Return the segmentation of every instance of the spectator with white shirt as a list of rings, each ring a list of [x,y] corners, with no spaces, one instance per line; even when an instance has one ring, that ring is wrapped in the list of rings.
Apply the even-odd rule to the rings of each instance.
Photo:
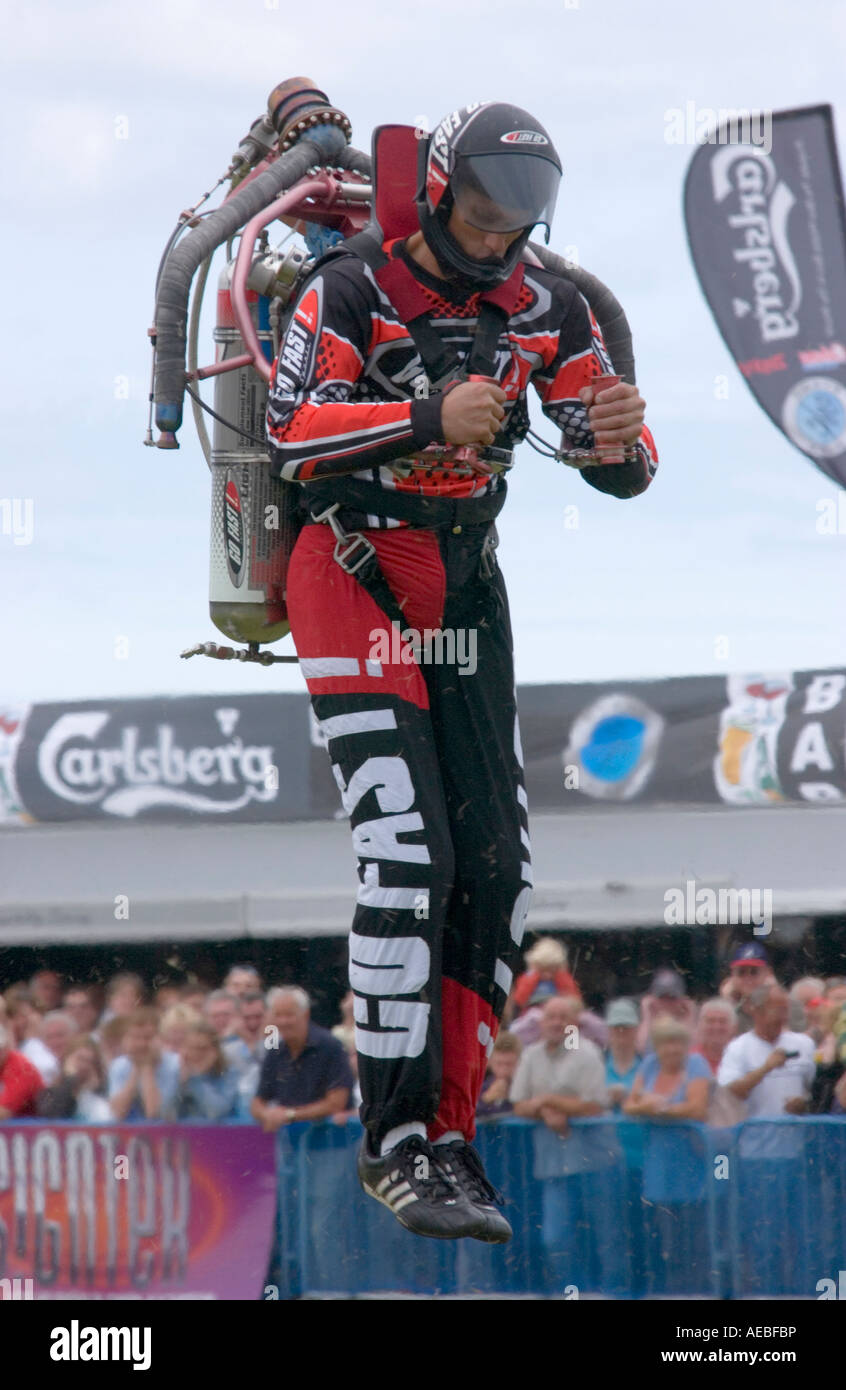
[[[737,1143],[737,1159],[732,1169],[737,1212],[755,1212],[755,1220],[744,1224],[738,1258],[741,1267],[740,1277],[750,1292],[787,1287],[801,1256],[803,1232],[796,1208],[796,1195],[806,1183],[804,1156],[805,1126],[796,1118],[806,1112],[815,1075],[814,1043],[808,1035],[787,1030],[790,1001],[785,990],[771,981],[750,995],[747,1003],[753,1027],[727,1044],[718,1073],[718,1083],[745,1104],[748,1123],[742,1126]]]
[[[786,1027],[789,1011],[789,996],[779,985],[763,985],[749,997],[748,1006],[753,1022],[752,1029],[735,1038],[727,1045],[718,1070],[718,1084],[726,1087],[739,1099],[746,1102],[748,1119],[764,1119],[806,1113],[815,1072],[814,1042],[807,1034],[789,1031]]]
[[[54,1010],[43,1017],[39,1034],[28,1039],[20,1051],[36,1066],[46,1086],[52,1086],[61,1074],[63,1061],[72,1040],[78,1030],[75,1022],[71,1015],[60,1010]]]

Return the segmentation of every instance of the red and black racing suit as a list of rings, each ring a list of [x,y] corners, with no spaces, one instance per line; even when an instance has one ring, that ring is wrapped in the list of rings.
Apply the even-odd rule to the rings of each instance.
[[[504,478],[391,470],[390,462],[443,439],[440,392],[417,398],[423,365],[403,322],[363,261],[351,250],[327,259],[303,289],[273,370],[267,429],[274,471],[300,484],[313,516],[337,500],[344,529],[364,529],[410,629],[455,633],[455,651],[445,643],[446,662],[415,661],[409,646],[389,648],[390,623],[368,592],[333,560],[335,537],[326,524],[309,524],[301,531],[289,568],[287,600],[294,642],[352,829],[360,877],[349,951],[364,1122],[376,1142],[393,1127],[424,1120],[431,1141],[452,1130],[473,1138],[476,1101],[519,957],[532,879],[507,596],[497,562],[479,563]],[[525,264],[517,305],[499,339],[496,378],[508,397],[497,446],[522,439],[529,424],[525,392],[531,379],[546,413],[574,447],[592,448],[594,439],[577,392],[597,375],[613,370],[596,321],[571,281]],[[431,304],[430,321],[452,353],[466,360],[479,308],[479,295],[450,301],[446,284],[417,267],[398,238],[382,247],[389,257],[401,255]],[[651,435],[645,428],[633,462],[589,468],[582,474],[591,485],[620,498],[646,489],[658,463]],[[459,525],[432,525],[425,498],[473,498]],[[472,508],[487,506],[487,519],[474,524]]]

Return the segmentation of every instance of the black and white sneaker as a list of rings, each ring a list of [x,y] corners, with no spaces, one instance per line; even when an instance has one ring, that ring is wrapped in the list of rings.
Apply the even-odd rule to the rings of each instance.
[[[486,1239],[481,1233],[485,1223],[480,1211],[468,1201],[462,1188],[443,1171],[439,1155],[423,1136],[413,1135],[403,1140],[383,1157],[374,1154],[369,1147],[369,1137],[366,1133],[358,1154],[358,1175],[365,1192],[389,1208],[403,1226],[417,1234],[440,1239],[452,1239],[469,1236]]]
[[[504,1203],[504,1199],[488,1180],[479,1153],[465,1140],[457,1140],[443,1145],[438,1145],[435,1150],[450,1177],[468,1200],[484,1218],[482,1228],[474,1233],[476,1238],[489,1243],[505,1243],[511,1239],[513,1232],[509,1222],[499,1209]]]

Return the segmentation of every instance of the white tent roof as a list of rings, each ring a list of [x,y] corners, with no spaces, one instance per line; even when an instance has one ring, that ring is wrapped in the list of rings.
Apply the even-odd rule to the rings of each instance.
[[[11,828],[0,831],[0,945],[327,935],[345,935],[351,921],[356,883],[355,861],[345,821],[248,825],[67,824]],[[846,808],[827,805],[737,809],[603,808],[577,813],[538,815],[531,820],[535,890],[527,924],[529,929],[664,926],[665,892],[695,879],[696,888],[771,889],[774,916],[846,912]],[[120,915],[122,897],[129,915]]]

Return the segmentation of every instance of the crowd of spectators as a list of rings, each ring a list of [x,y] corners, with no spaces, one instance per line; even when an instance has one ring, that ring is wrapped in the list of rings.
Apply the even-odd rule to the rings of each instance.
[[[517,978],[492,1052],[478,1110],[480,1123],[512,1115],[534,1118],[565,1139],[572,1117],[615,1114],[653,1120],[693,1119],[718,1124],[807,1113],[846,1114],[846,978],[802,977],[786,990],[776,979],[760,942],[744,942],[735,949],[716,997],[696,1002],[678,971],[663,967],[640,998],[611,998],[600,1013],[587,1008],[559,938],[541,938],[526,955],[526,972]],[[67,982],[46,968],[0,992],[0,1118],[39,1117],[97,1123],[143,1120],[254,1121],[270,1131],[298,1120],[347,1120],[359,1108],[352,993],[340,1002],[340,1020],[330,1032],[312,1022],[307,992],[293,985],[267,989],[254,965],[233,965],[219,987],[165,985],[151,994],[140,975],[120,971],[102,987]]]
[[[258,971],[249,964],[230,968],[220,988],[164,986],[150,994],[140,975],[120,971],[102,987],[66,983],[56,971],[40,970],[27,982],[14,982],[0,994],[0,1120],[40,1118],[95,1124],[143,1121],[254,1122],[271,1132],[289,1122],[350,1115],[360,1101],[350,1054],[351,1034],[341,1041],[311,1021],[309,995],[295,985],[266,989]]]
[[[567,1133],[566,1115],[614,1113],[651,1119],[690,1119],[719,1124],[808,1113],[846,1114],[846,978],[802,977],[787,990],[776,979],[760,942],[741,943],[733,952],[717,996],[697,1003],[678,970],[659,969],[644,996],[608,1000],[603,1017],[585,1007],[579,986],[569,970],[566,949],[558,939],[543,938],[526,954],[526,972],[515,981],[507,1012],[508,1028],[500,1031],[492,1052],[477,1118],[484,1122],[512,1113],[539,1119],[562,1135]],[[578,1052],[591,1061],[589,1085],[584,1067],[574,1068],[572,1056]],[[602,1057],[603,1085],[596,1089],[596,1057]]]
[[[658,969],[646,993],[637,998],[609,998],[599,1013],[587,1009],[562,942],[547,937],[527,952],[525,974],[516,980],[509,1007],[509,1026],[495,1040],[476,1118],[486,1125],[512,1115],[532,1120],[533,1176],[541,1185],[540,1239],[552,1288],[572,1282],[613,1294],[632,1286],[666,1295],[711,1285],[707,1206],[709,1155],[718,1132],[737,1125],[736,1140],[720,1137],[716,1143],[723,1156],[737,1142],[739,1208],[756,1202],[762,1212],[743,1251],[746,1287],[766,1287],[766,1263],[777,1251],[788,1269],[798,1256],[798,1234],[787,1239],[782,1228],[785,1195],[802,1187],[805,1128],[793,1118],[808,1114],[846,1115],[846,979],[803,977],[786,990],[776,977],[760,942],[744,942],[734,949],[716,997],[697,1000],[675,968]],[[784,1286],[783,1270],[771,1286]],[[595,1234],[598,1212],[603,1236]]]

